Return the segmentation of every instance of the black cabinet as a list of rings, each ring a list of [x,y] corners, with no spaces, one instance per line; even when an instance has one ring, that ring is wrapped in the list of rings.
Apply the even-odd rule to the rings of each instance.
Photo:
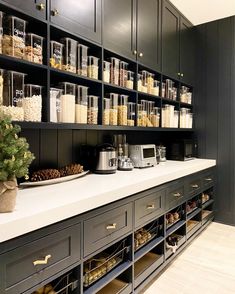
[[[80,0],[69,0],[65,1],[61,0],[51,0],[51,22],[62,27],[77,35],[81,35],[81,36],[96,42],[101,43],[101,0],[88,0],[84,1]]]
[[[37,18],[46,19],[46,0],[23,0],[25,1],[19,0],[4,0],[2,1],[8,4],[12,7],[23,12],[25,12]]]

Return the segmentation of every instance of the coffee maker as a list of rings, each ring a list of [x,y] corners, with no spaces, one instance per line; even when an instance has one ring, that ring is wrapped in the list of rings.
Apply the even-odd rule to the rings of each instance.
[[[131,171],[134,167],[132,162],[130,158],[129,157],[128,144],[126,141],[126,135],[124,134],[117,134],[113,136],[113,146],[115,147],[116,151],[116,155],[118,159],[118,170],[129,171]]]

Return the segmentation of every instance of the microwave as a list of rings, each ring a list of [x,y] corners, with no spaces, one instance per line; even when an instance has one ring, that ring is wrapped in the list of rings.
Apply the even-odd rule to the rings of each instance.
[[[129,145],[129,156],[133,163],[134,167],[138,168],[142,168],[149,167],[157,165],[156,156],[156,146],[153,144],[146,144],[142,145]]]
[[[169,143],[167,147],[167,159],[172,160],[185,161],[190,160],[196,157],[197,155],[197,145],[195,141],[190,139],[181,139],[183,140],[178,140],[174,142]]]

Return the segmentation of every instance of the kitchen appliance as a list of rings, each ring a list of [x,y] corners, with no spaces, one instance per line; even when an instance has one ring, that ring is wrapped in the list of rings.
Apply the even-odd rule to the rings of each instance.
[[[161,145],[160,146],[156,146],[156,151],[157,157],[156,155],[157,161],[157,163],[164,162],[166,161],[166,147]]]
[[[138,168],[142,168],[149,167],[157,165],[156,156],[156,146],[153,144],[146,144],[144,145],[130,145],[129,148],[130,159],[133,161],[134,167]]]
[[[116,153],[118,160],[118,170],[129,171],[133,170],[134,166],[133,167],[133,163],[129,157],[128,147],[128,143],[126,141],[126,135],[124,134],[118,134],[113,136],[113,143],[116,149]]]
[[[173,160],[184,161],[190,160],[197,156],[197,145],[195,141],[191,139],[182,139],[174,142],[169,143],[169,144],[167,147],[167,159]]]
[[[103,144],[96,147],[96,166],[94,172],[100,174],[111,174],[116,172],[117,168],[117,160],[115,148],[110,144]]]

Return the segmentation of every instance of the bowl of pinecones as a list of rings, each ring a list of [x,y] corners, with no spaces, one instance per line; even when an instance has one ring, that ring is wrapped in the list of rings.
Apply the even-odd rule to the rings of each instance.
[[[82,176],[86,175],[89,171],[84,171],[82,165],[74,163],[75,164],[70,164],[63,167],[59,169],[43,169],[33,172],[30,178],[30,181],[24,182],[20,184],[20,188],[21,187],[39,186],[52,184],[59,183],[75,179]]]

